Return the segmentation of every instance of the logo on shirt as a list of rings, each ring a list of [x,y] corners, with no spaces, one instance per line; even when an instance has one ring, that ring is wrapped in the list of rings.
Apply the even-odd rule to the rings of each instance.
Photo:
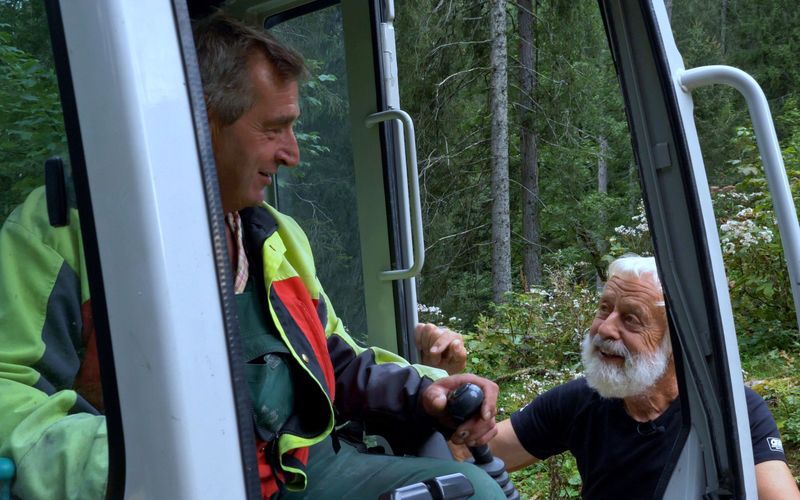
[[[770,437],[766,438],[770,450],[777,452],[784,452],[782,442],[780,438]]]

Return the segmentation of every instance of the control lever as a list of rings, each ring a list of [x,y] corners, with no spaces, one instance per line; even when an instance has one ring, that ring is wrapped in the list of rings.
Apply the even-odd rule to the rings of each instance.
[[[476,415],[480,409],[484,399],[483,391],[476,385],[468,383],[459,387],[450,393],[448,397],[447,410],[455,422],[459,425]],[[481,468],[493,478],[503,490],[508,499],[519,500],[520,496],[510,480],[509,476],[505,469],[505,465],[502,460],[493,456],[487,444],[476,447],[468,447],[473,456],[474,464]]]

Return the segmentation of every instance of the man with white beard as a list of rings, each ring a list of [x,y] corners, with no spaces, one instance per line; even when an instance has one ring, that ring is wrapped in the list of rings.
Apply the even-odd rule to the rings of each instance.
[[[665,484],[659,484],[661,473],[670,457],[682,424],[678,386],[661,287],[654,258],[630,256],[615,260],[609,267],[609,277],[599,302],[597,313],[582,345],[583,377],[557,387],[540,395],[531,403],[498,425],[498,435],[489,442],[493,453],[504,461],[511,472],[541,460],[568,450],[574,455],[583,483],[582,494],[583,498],[652,498],[663,493]],[[764,401],[752,390],[745,388],[749,415],[758,492],[760,499],[800,499],[800,494],[785,459],[777,427]]]

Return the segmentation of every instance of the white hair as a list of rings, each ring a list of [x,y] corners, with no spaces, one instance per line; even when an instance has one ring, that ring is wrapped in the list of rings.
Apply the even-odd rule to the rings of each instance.
[[[608,269],[608,280],[615,276],[634,278],[642,280],[646,279],[654,285],[659,293],[663,296],[663,291],[658,272],[656,262],[654,257],[643,257],[636,254],[626,254],[612,261]],[[658,301],[655,305],[660,306],[664,306],[664,301]]]

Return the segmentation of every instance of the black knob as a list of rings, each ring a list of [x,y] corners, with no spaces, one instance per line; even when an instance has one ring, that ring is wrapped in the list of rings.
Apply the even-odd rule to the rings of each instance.
[[[459,387],[450,393],[448,397],[447,410],[455,422],[459,425],[475,416],[480,409],[484,399],[484,395],[482,389],[476,385],[468,383]],[[493,456],[487,444],[476,447],[469,447],[476,465],[488,473],[498,484],[503,490],[507,498],[514,500],[519,499],[519,494],[515,489],[505,469],[505,465],[502,460]]]
[[[448,397],[447,410],[450,415],[459,425],[464,422],[472,418],[479,411],[484,399],[484,395],[482,389],[476,385],[468,383],[459,387],[450,393]]]

